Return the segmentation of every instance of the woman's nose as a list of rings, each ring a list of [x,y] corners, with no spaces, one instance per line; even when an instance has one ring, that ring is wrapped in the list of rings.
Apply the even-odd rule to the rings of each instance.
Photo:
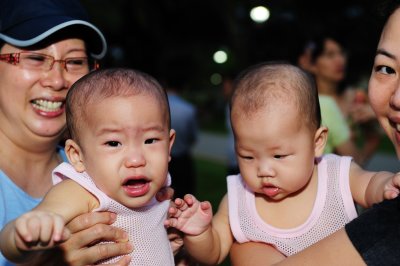
[[[400,110],[400,83],[399,81],[393,92],[390,99],[390,104],[392,107],[393,108],[397,110]]]
[[[67,77],[68,74],[64,68],[61,64],[55,63],[52,68],[44,73],[43,72],[42,82],[42,86],[45,87],[58,91],[58,90],[67,89],[70,87],[70,83]],[[79,78],[78,76],[77,79]]]

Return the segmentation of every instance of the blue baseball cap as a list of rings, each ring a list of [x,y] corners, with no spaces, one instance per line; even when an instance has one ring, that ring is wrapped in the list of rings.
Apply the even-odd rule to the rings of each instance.
[[[99,29],[89,22],[88,16],[85,10],[78,0],[0,0],[0,40],[17,47],[28,47],[38,45],[57,35],[61,36],[76,37],[84,40],[91,56],[96,59],[100,59],[105,56],[107,49],[107,44],[105,38]]]

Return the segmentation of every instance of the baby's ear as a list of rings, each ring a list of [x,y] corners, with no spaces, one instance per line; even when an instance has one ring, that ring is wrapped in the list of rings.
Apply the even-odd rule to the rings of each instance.
[[[65,144],[65,152],[70,163],[75,169],[76,171],[81,173],[85,171],[85,167],[83,161],[82,152],[79,146],[74,140],[70,139],[68,139]]]
[[[174,143],[176,135],[176,131],[173,129],[171,129],[169,135],[169,162],[171,159],[171,155],[170,155],[171,153],[172,147]]]
[[[322,126],[316,131],[314,139],[315,149],[315,157],[319,157],[323,155],[327,140],[328,136],[328,128]]]

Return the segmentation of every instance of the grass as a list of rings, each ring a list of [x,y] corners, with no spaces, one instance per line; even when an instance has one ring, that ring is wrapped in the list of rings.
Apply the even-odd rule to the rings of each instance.
[[[382,139],[378,149],[378,152],[381,152],[387,154],[393,154],[395,155],[396,153],[393,145],[389,138],[388,138],[385,134],[383,138],[382,136]]]
[[[196,195],[198,199],[202,201],[207,200],[212,204],[213,209],[214,214],[218,208],[219,203],[222,198],[226,193],[226,167],[224,164],[210,160],[200,158],[196,158],[197,185],[197,191]],[[228,258],[220,265],[226,266],[230,265],[229,258]]]

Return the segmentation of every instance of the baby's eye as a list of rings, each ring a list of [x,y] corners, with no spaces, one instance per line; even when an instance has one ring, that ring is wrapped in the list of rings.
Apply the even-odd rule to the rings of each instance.
[[[375,68],[376,73],[377,72],[379,72],[386,75],[394,74],[395,72],[396,71],[392,68],[387,66],[381,65],[380,65]]]
[[[145,140],[145,144],[153,144],[157,142],[158,140],[159,139],[152,138],[151,139],[147,139]]]
[[[252,160],[253,158],[254,157],[250,156],[239,155],[239,157],[245,160]]]
[[[107,146],[116,147],[120,146],[122,144],[120,142],[116,141],[109,141],[105,143]]]
[[[282,159],[286,157],[286,155],[274,155],[274,158],[277,159]]]

